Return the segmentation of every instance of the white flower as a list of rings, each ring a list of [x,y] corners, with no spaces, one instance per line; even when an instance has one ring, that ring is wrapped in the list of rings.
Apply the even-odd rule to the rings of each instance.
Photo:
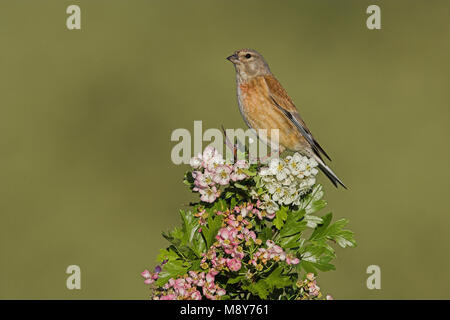
[[[199,153],[197,157],[192,157],[190,160],[190,164],[192,168],[197,169],[201,167],[202,163],[202,155],[200,154]]]
[[[313,177],[312,177],[308,179],[307,184],[308,182],[308,187],[310,187],[314,185],[316,181],[317,180]],[[318,171],[315,169],[314,169],[314,170]]]
[[[294,186],[290,186],[292,187],[284,187],[283,189],[283,193],[282,200],[283,204],[288,205],[292,203],[295,199],[296,192],[297,192]]]
[[[315,167],[319,165],[318,164],[317,161],[313,158],[309,158],[309,164],[311,167]]]
[[[300,173],[306,169],[306,165],[302,160],[302,158],[297,152],[290,160],[288,164],[288,166],[293,176],[303,175]]]
[[[284,193],[284,188],[282,186],[278,186],[280,187],[276,188],[275,192],[273,192],[272,196],[272,200],[277,202],[283,197]]]
[[[209,159],[204,165],[207,170],[212,173],[214,173],[216,170],[217,169],[224,164],[224,160],[220,154],[216,154],[216,155]]]
[[[251,188],[250,195],[252,199],[258,199],[258,192],[256,190],[252,189]]]
[[[304,176],[308,177],[311,175],[316,175],[318,172],[318,170],[314,168],[319,165],[317,163],[313,158],[305,160],[306,168],[304,172]]]
[[[266,167],[265,167],[261,169],[259,173],[262,176],[267,176],[272,175],[272,173],[270,169]]]
[[[285,179],[280,182],[285,186],[289,186],[293,184],[294,183],[295,183],[294,181],[295,177],[289,174]]]
[[[227,165],[218,165],[220,166],[216,167],[215,172],[213,178],[214,182],[215,182],[221,185],[226,185],[229,183],[230,179],[231,168]]]
[[[244,171],[244,170],[249,168],[249,166],[250,166],[248,162],[244,160],[238,160],[234,165],[232,174],[231,175],[231,179],[234,181],[239,181],[245,179],[247,176]]]
[[[196,171],[192,173],[195,180],[194,183],[195,186],[200,189],[205,188],[209,186],[214,184],[213,178],[211,174],[205,171],[204,173],[203,173],[199,171]]]
[[[278,181],[272,176],[262,176],[261,178],[261,182],[266,185],[268,185],[274,183],[278,183]]]
[[[281,185],[278,181],[274,180],[274,181],[267,183],[265,183],[265,186],[268,191],[270,194],[274,194],[280,187],[281,189]]]
[[[297,189],[302,190],[308,187],[308,180],[304,179],[300,182],[299,187],[299,188]]]
[[[280,181],[285,179],[289,173],[289,169],[286,166],[285,162],[279,159],[272,159],[269,164],[269,168],[271,173],[276,176],[277,180]]]
[[[319,171],[315,168],[319,165],[315,159],[300,155],[298,152],[292,156],[288,156],[284,159],[272,159],[267,167],[260,169],[261,183],[263,187],[267,192],[262,199],[264,207],[268,213],[267,207],[273,210],[280,205],[298,205],[301,201],[301,195],[305,194],[316,182],[315,176]]]
[[[211,203],[215,201],[216,199],[220,194],[220,193],[214,185],[213,187],[209,187],[202,189],[199,190],[200,195],[201,195],[200,199],[205,202]]]
[[[202,161],[202,166],[211,172],[214,172],[218,165],[220,165],[224,163],[223,157],[222,156],[214,147],[210,146],[207,146],[203,152],[202,157],[198,156]]]
[[[268,194],[264,194],[263,197],[263,203],[261,208],[265,210],[268,214],[272,214],[278,211],[279,210],[279,206],[278,205],[275,201],[271,200],[270,196]]]
[[[211,146],[209,146],[205,148],[203,152],[202,159],[203,161],[207,162],[213,158],[218,155],[218,151],[213,147]]]

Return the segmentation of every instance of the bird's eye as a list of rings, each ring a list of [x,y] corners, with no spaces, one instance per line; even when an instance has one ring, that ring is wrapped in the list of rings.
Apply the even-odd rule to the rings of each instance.
[[[245,58],[250,59],[251,57],[251,53],[250,55],[249,53],[245,55]]]

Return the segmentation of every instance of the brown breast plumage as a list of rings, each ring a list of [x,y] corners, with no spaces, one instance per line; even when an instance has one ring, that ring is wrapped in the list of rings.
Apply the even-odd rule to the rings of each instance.
[[[242,114],[249,126],[255,129],[267,129],[270,139],[270,129],[279,129],[279,140],[280,144],[288,149],[300,151],[304,148],[306,142],[297,129],[287,117],[275,106],[273,101],[270,96],[270,91],[268,86],[264,77],[260,76],[239,85],[238,96]]]

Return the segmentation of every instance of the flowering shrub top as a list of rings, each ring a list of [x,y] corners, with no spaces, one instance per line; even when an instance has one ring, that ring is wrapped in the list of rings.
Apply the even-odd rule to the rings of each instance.
[[[191,159],[192,171],[187,172],[184,181],[193,192],[199,193],[200,201],[192,205],[192,211],[181,211],[182,226],[162,235],[172,244],[168,248],[161,250],[157,259],[160,264],[153,273],[146,270],[142,273],[146,284],[151,285],[153,299],[315,299],[323,297],[315,279],[316,270],[326,271],[335,269],[331,262],[336,253],[329,243],[337,243],[340,247],[356,246],[352,231],[342,229],[348,223],[345,218],[331,224],[332,213],[320,217],[313,214],[325,207],[322,187],[316,183],[317,165],[315,160],[296,154],[280,159],[274,159],[266,166],[259,164],[250,164],[242,159],[233,164],[227,163],[215,149],[208,147],[203,153]]]

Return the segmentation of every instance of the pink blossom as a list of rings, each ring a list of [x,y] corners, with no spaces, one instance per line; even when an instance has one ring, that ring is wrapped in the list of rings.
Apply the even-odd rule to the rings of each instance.
[[[283,253],[283,249],[279,246],[278,245],[274,245],[273,248],[273,252],[277,254],[279,254]]]
[[[202,160],[206,162],[207,162],[220,154],[218,152],[213,146],[207,146],[204,150],[202,156]]]
[[[215,201],[218,196],[219,198],[220,193],[214,185],[213,187],[209,187],[202,189],[199,190],[200,195],[201,195],[200,199],[205,202],[211,203]]]
[[[266,219],[267,218],[271,220],[275,218],[276,214],[277,213],[273,213],[271,214],[267,213],[266,215]]]
[[[218,237],[224,240],[226,240],[230,238],[231,238],[230,233],[230,231],[226,228],[221,228],[218,233]]]
[[[193,172],[194,181],[194,185],[195,185],[194,191],[198,191],[207,187],[210,186],[214,185],[214,183],[213,178],[211,174],[207,172],[203,173],[199,171],[194,171],[196,172]]]
[[[151,273],[147,270],[145,270],[141,273],[142,277],[144,277],[145,279],[149,279],[151,277]]]
[[[206,276],[206,281],[209,282],[213,282],[214,280],[214,276],[210,273],[209,272]]]
[[[196,290],[197,291],[195,291],[191,294],[191,298],[194,300],[200,300],[202,299],[201,294],[200,292]]]
[[[223,158],[221,154],[219,154],[217,150],[211,146],[208,146],[204,151],[202,156],[203,164],[202,162],[203,167],[207,169],[209,172],[214,173],[217,167],[223,164],[224,162]]]
[[[218,165],[215,169],[215,170],[213,178],[214,182],[219,184],[222,185],[228,185],[230,180],[230,176],[231,170],[229,166],[225,165]]]
[[[187,275],[175,279],[171,278],[163,287],[162,289],[156,289],[156,293],[154,296],[154,300],[178,300],[176,299],[184,300],[188,299],[193,300],[200,300],[204,296],[209,299],[217,299],[226,293],[224,289],[220,288],[217,284],[214,283],[214,277],[218,274],[217,270],[212,269],[206,274],[203,272],[198,273],[194,271],[189,271]]]
[[[218,289],[216,293],[217,293],[218,296],[222,296],[226,294],[226,291],[224,289],[220,288],[221,289]]]
[[[209,273],[214,277],[219,273],[217,270],[212,269],[212,271],[211,269]]]
[[[140,274],[145,278],[144,283],[147,284],[151,284],[153,283],[158,279],[159,275],[158,275],[160,271],[158,271],[152,274],[147,270],[145,270]],[[155,269],[156,271],[158,267],[160,268],[159,266]]]
[[[227,264],[228,268],[232,271],[237,271],[241,269],[241,262],[240,260],[233,258],[235,259],[229,259],[227,260]]]
[[[288,255],[286,257],[286,263],[290,265],[295,265],[299,263],[301,261],[297,258],[292,257],[294,256]]]
[[[315,275],[312,273],[308,273],[306,276],[307,279],[311,281],[315,280]]]
[[[274,241],[270,240],[268,240],[267,239],[266,244],[269,249],[273,247],[275,245]]]
[[[228,227],[222,228],[219,230],[218,235],[216,238],[218,237],[218,240],[228,240],[233,241],[236,237],[238,233],[237,229],[233,227],[229,226]]]
[[[233,168],[233,172],[231,174],[231,179],[236,182],[237,181],[239,181],[245,179],[247,176],[244,171],[244,169],[248,169],[249,167],[249,163],[244,160],[239,160],[234,164]]]
[[[203,155],[199,154],[197,156],[190,159],[190,164],[192,168],[197,169],[201,167],[202,165],[202,156]]]

